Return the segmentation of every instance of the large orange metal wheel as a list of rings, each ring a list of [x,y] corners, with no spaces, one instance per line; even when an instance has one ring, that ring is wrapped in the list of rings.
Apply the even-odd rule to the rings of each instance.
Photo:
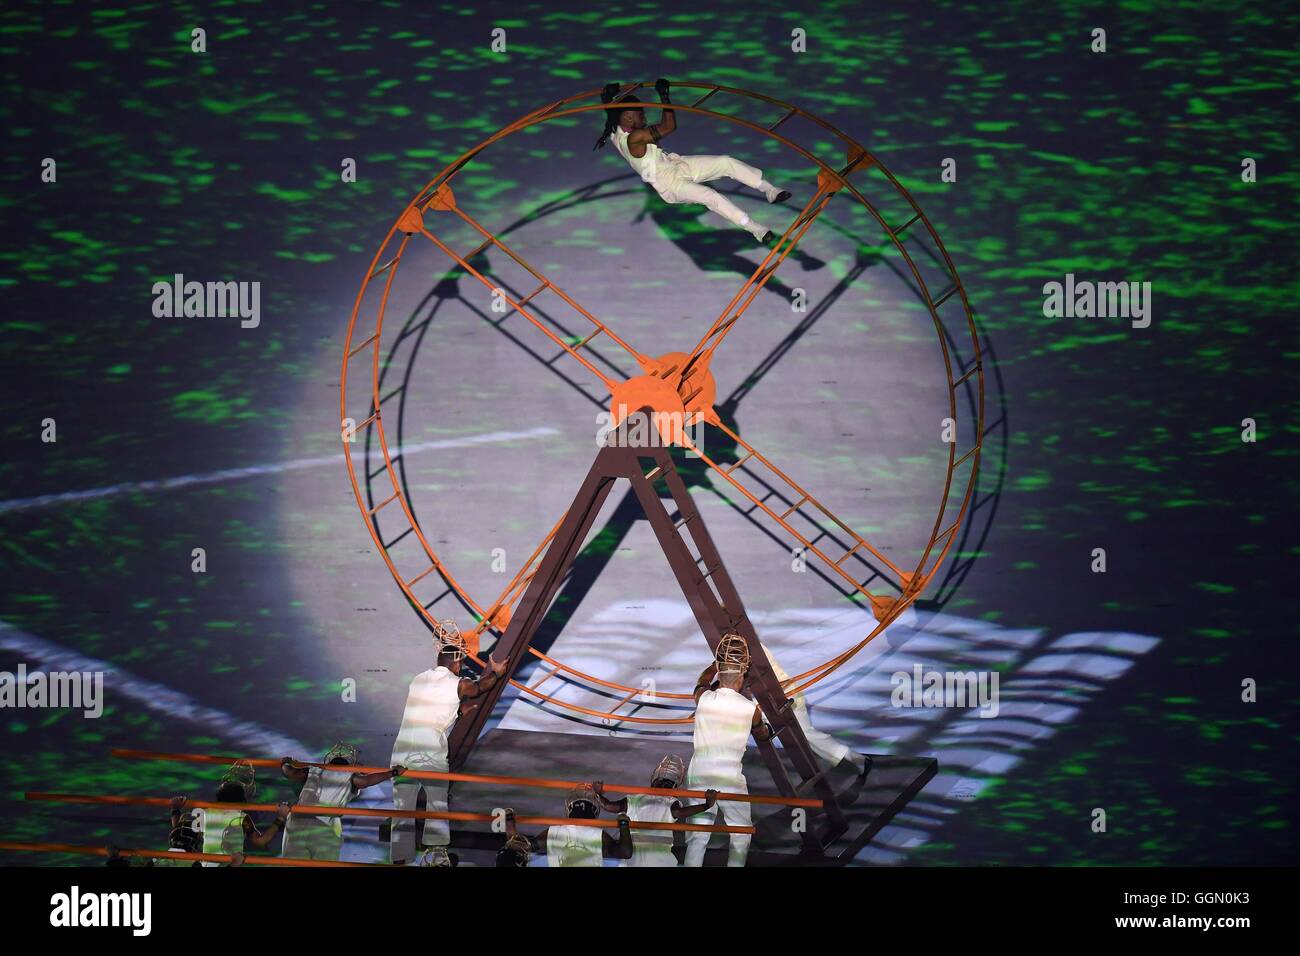
[[[797,107],[760,94],[715,84],[682,82],[674,87],[701,91],[696,101],[672,108],[768,136],[818,167],[816,192],[770,252],[689,353],[642,354],[457,204],[454,183],[482,152],[504,138],[551,121],[603,109],[599,90],[584,92],[540,108],[497,131],[440,171],[399,214],[368,267],[349,322],[341,373],[340,413],[345,460],[356,499],[376,547],[411,604],[432,627],[435,615],[411,590],[425,577],[437,574],[477,617],[475,640],[486,631],[503,632],[563,514],[498,596],[482,602],[466,591],[430,544],[404,492],[385,427],[380,375],[386,306],[409,243],[429,241],[467,273],[492,288],[494,284],[470,264],[477,253],[491,246],[523,267],[540,282],[535,292],[506,301],[605,387],[616,407],[619,399],[703,415],[733,441],[742,458],[727,465],[713,460],[679,432],[676,441],[695,451],[711,471],[845,583],[845,589],[869,603],[878,622],[861,640],[832,654],[816,666],[789,679],[785,688],[790,695],[805,691],[854,657],[924,591],[954,544],[975,492],[984,430],[984,375],[979,338],[964,287],[941,240],[913,197],[873,154],[825,121]],[[967,408],[973,413],[967,444],[949,441],[942,493],[927,541],[919,544],[916,564],[902,568],[837,517],[811,493],[713,414],[714,387],[709,361],[765,284],[836,197],[862,205],[905,262],[916,294],[932,320],[946,376],[948,414],[955,424]],[[516,682],[516,688],[535,699],[567,711],[618,723],[679,724],[690,722],[691,694],[657,692],[646,702],[642,690],[584,673],[532,648],[555,674],[623,696],[609,711],[583,707]],[[378,529],[377,514],[396,507],[430,561],[425,570],[409,578],[398,571]],[[591,333],[575,343],[559,337],[529,312],[528,302],[545,289],[554,293],[591,323]],[[371,429],[392,492],[377,500],[363,491],[349,446],[359,429]],[[639,365],[642,375],[615,381],[583,352],[596,336],[626,351]],[[869,555],[890,572],[893,594],[874,593],[843,566],[855,554]],[[831,152],[819,145],[820,155],[776,130],[796,116],[839,143]],[[439,237],[438,217],[455,217],[483,237],[477,248],[458,253]],[[920,229],[937,252],[941,281],[933,289],[905,242]],[[775,507],[746,484],[744,467],[752,458],[781,483]],[[810,539],[787,520],[795,513],[815,517],[814,524],[836,528],[830,539],[847,546],[843,555],[828,553],[821,533]],[[777,120],[763,125],[741,117],[738,103],[783,111]],[[619,711],[633,702],[677,711],[674,716],[652,717]],[[375,314],[362,317],[362,304],[373,283],[382,283]],[[728,113],[704,107],[710,100],[734,107]],[[638,99],[642,83],[623,89]],[[888,222],[889,205],[904,214]]]

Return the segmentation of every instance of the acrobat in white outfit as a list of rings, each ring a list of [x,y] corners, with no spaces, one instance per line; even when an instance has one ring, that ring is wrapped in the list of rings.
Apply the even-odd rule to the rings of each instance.
[[[727,155],[684,156],[662,150],[657,143],[677,129],[675,113],[670,107],[668,82],[661,78],[654,84],[664,106],[660,123],[648,126],[642,105],[625,97],[614,101],[619,86],[613,83],[606,87],[602,101],[615,104],[608,108],[605,131],[595,146],[600,149],[608,139],[646,183],[651,185],[667,203],[700,203],[732,223],[746,229],[760,242],[766,244],[773,235],[767,227],[753,219],[724,195],[702,184],[726,177],[762,192],[769,203],[778,203],[790,198],[790,193],[775,186],[763,178],[762,171]]]
[[[740,693],[750,661],[748,645],[739,634],[726,634],[719,643],[714,662],[701,674],[695,690],[694,751],[687,774],[686,789],[748,793],[742,763],[751,732],[761,739],[770,739],[771,731],[754,702]],[[740,827],[751,826],[750,804],[742,801],[724,801],[701,815],[699,822],[713,822],[720,807],[726,825]],[[691,831],[686,836],[685,866],[702,866],[710,836],[708,832]],[[728,867],[745,866],[751,835],[733,833],[729,836]]]
[[[811,749],[832,767],[836,766],[843,761],[848,761],[863,777],[870,771],[871,761],[869,756],[853,752],[849,747],[826,733],[814,727],[811,721],[806,698],[802,693],[793,698],[794,714]],[[790,677],[781,667],[767,646],[760,643],[775,677],[784,685],[790,682]]]

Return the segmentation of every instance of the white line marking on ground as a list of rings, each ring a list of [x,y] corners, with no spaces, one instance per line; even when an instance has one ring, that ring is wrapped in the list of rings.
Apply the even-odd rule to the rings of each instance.
[[[202,705],[187,695],[160,684],[138,678],[108,662],[84,656],[75,651],[18,630],[0,621],[0,648],[21,655],[29,665],[35,664],[47,670],[74,672],[103,672],[105,688],[169,718],[188,721],[224,738],[255,755],[309,754],[313,752],[302,743],[255,722],[242,720],[222,711]]]
[[[340,463],[342,457],[334,455],[326,457],[305,458],[276,463],[154,480],[131,482],[91,489],[10,500],[0,502],[0,514],[128,494],[159,492],[194,486],[238,480]],[[432,450],[452,449],[484,444],[543,437],[557,434],[557,430],[550,427],[540,427],[525,431],[499,431],[452,439],[438,440],[399,446],[392,454],[404,456]],[[364,461],[365,452],[353,451],[353,461]]]

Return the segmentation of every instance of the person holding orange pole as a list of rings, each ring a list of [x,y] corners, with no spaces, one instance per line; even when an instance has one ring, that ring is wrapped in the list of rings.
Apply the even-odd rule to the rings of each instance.
[[[259,829],[245,811],[204,808],[195,813],[195,821],[203,834],[203,853],[232,855],[243,851],[246,843],[256,849],[266,849],[283,828],[290,812],[290,803],[280,802],[275,819],[263,830]],[[216,796],[217,801],[225,803],[250,803],[256,792],[255,770],[247,761],[239,760],[222,776]],[[216,863],[204,862],[204,867],[217,867]]]
[[[396,765],[386,772],[364,773],[354,772],[347,768],[359,764],[358,749],[352,745],[340,742],[335,744],[325,755],[321,762],[340,769],[327,769],[302,765],[288,757],[282,758],[281,769],[285,777],[302,787],[297,803],[310,806],[346,807],[363,789],[399,777],[406,769]],[[340,858],[343,842],[342,817],[309,816],[295,812],[287,820],[281,855],[285,857],[336,861]]]
[[[629,817],[621,812],[618,816],[618,836],[612,836],[606,828],[574,825],[553,825],[547,827],[528,842],[528,850],[547,853],[547,867],[600,867],[604,858],[627,860],[634,854]],[[570,792],[565,802],[566,816],[573,819],[596,819],[599,814],[598,800],[591,784],[581,784]],[[513,810],[507,810],[505,819],[507,838],[506,845],[498,854],[498,866],[527,865],[525,854],[525,862],[502,862],[503,854],[519,859],[522,850]]]
[[[603,781],[594,781],[592,787],[595,797],[606,812],[628,815],[634,822],[682,822],[694,815],[712,809],[717,801],[717,790],[709,790],[704,803],[684,806],[678,798],[651,794],[631,794],[617,801],[608,800],[603,793]],[[678,862],[673,853],[673,831],[642,829],[633,834],[633,853],[626,865],[633,867],[676,867]],[[679,788],[685,775],[685,762],[678,756],[670,753],[660,761],[651,776],[650,787],[670,790]]]

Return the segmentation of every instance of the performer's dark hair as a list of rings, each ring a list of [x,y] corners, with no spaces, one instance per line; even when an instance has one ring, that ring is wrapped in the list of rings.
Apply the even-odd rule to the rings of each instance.
[[[609,87],[606,87],[606,93],[602,95],[602,101],[610,104],[605,111],[605,123],[604,130],[594,146],[593,150],[602,148],[612,134],[623,111],[630,110],[640,112],[645,108],[641,103],[635,101],[635,93],[629,93],[611,104],[608,97]]]
[[[220,786],[217,793],[216,801],[223,802],[240,803],[245,802],[245,789],[241,784],[231,781],[227,781]]]
[[[599,809],[593,802],[586,800],[579,800],[573,802],[568,811],[568,815],[572,818],[583,819],[595,819],[599,814]]]
[[[522,853],[510,847],[503,847],[498,852],[495,861],[495,867],[517,867],[526,866],[527,861]]]

